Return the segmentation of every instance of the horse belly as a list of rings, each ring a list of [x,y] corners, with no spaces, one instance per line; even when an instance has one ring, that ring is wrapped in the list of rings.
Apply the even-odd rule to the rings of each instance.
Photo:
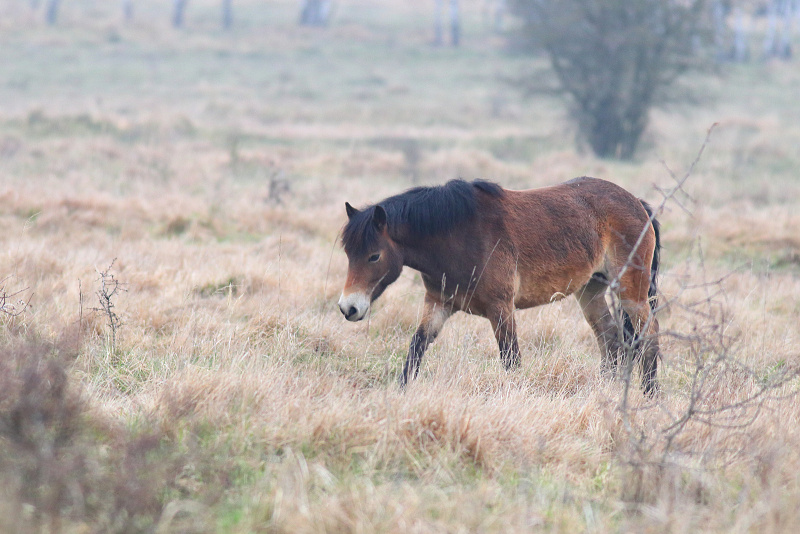
[[[560,300],[570,295],[586,284],[591,276],[591,272],[587,273],[564,273],[545,275],[540,274],[527,276],[515,274],[515,288],[514,301],[516,309],[522,309],[534,307]]]

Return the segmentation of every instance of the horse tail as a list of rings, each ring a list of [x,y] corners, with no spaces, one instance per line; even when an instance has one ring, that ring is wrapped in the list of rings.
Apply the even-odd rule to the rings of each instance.
[[[639,199],[648,216],[653,228],[655,236],[655,244],[650,271],[650,282],[648,290],[648,299],[651,310],[655,311],[657,304],[657,277],[660,265],[661,240],[660,235],[660,222],[655,218],[652,207],[646,201]],[[624,319],[624,337],[626,342],[630,343],[634,343],[637,338],[633,324],[628,314],[623,311]]]
[[[655,244],[651,266],[650,275],[650,283],[648,292],[649,302],[652,310],[655,310],[657,306],[657,277],[660,265],[661,242],[660,231],[660,222],[654,217],[652,208],[645,200],[640,200],[651,221],[655,236]]]

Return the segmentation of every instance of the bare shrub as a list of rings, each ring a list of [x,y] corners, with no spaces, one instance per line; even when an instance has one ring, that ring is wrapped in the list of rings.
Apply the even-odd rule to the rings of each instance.
[[[280,205],[284,205],[284,197],[291,195],[291,183],[285,177],[283,170],[274,168],[269,172],[268,183],[268,191],[265,200],[268,204]]]
[[[670,499],[688,495],[701,501],[707,498],[704,477],[749,454],[747,443],[753,441],[758,430],[754,424],[763,410],[773,402],[797,396],[800,367],[781,360],[766,369],[749,363],[738,347],[738,341],[725,291],[725,277],[710,280],[704,268],[702,248],[698,242],[695,249],[698,271],[677,278],[677,288],[671,296],[660,295],[656,312],[669,309],[674,329],[660,332],[660,339],[668,341],[673,358],[661,369],[662,383],[671,384],[652,400],[639,397],[631,382],[637,349],[648,340],[620,340],[625,346],[625,365],[622,375],[623,387],[620,399],[608,403],[610,410],[607,419],[616,442],[615,459],[627,469],[622,486],[622,500],[634,506],[652,502],[664,491],[671,492]],[[706,147],[714,125],[687,173],[680,180],[670,171],[677,185],[663,192],[663,201],[654,211],[652,219],[670,203],[675,203],[688,212],[688,208],[678,196],[691,200],[682,189]],[[610,281],[612,306],[620,310],[620,298],[614,281]],[[617,313],[618,327],[623,330],[622,315]]]
[[[700,498],[706,489],[704,477],[717,472],[736,460],[746,460],[751,450],[747,445],[756,441],[759,428],[754,424],[765,409],[773,402],[796,396],[799,367],[782,362],[766,368],[748,363],[739,348],[737,335],[732,332],[729,306],[725,301],[724,280],[702,281],[681,286],[680,293],[667,302],[674,322],[681,322],[683,327],[661,332],[662,339],[669,339],[673,355],[669,366],[664,366],[670,387],[665,387],[661,397],[651,402],[632,397],[631,374],[627,372],[622,395],[615,407],[618,416],[611,424],[616,427],[618,443],[615,453],[618,461],[628,469],[621,499],[635,505],[652,502],[663,491],[677,492],[672,497],[689,494]]]
[[[11,532],[72,531],[76,525],[91,526],[90,531],[115,532],[151,531],[165,522],[189,532],[202,530],[203,504],[180,505],[188,496],[208,501],[219,497],[217,489],[225,487],[225,479],[211,474],[226,472],[216,466],[213,455],[200,455],[190,442],[181,442],[163,430],[145,423],[132,430],[94,416],[81,389],[69,376],[69,367],[77,355],[78,346],[73,335],[52,343],[11,333],[1,347],[0,370],[0,485],[5,503],[17,513],[0,515],[0,530]],[[202,494],[185,481],[192,476],[203,476],[218,483]]]
[[[70,445],[78,431],[78,422],[81,406],[79,395],[69,387],[63,362],[58,360],[64,356],[53,357],[53,348],[47,344],[26,342],[19,346],[7,347],[0,363],[0,435],[4,438],[0,465],[6,480],[4,486],[21,500],[33,506],[32,525],[39,525],[43,515],[57,517],[57,513],[70,491],[63,475],[76,469],[84,462],[74,455]]]
[[[107,321],[107,325],[109,330],[110,346],[112,353],[116,350],[117,333],[119,329],[123,324],[122,320],[114,310],[116,306],[114,300],[120,292],[126,292],[125,284],[119,281],[111,271],[116,260],[116,257],[104,271],[98,271],[98,279],[100,286],[96,293],[99,303],[99,308],[92,308],[92,311],[103,313]]]
[[[698,50],[701,37],[706,33],[703,1],[665,2],[658,0],[572,0],[565,2],[547,2],[539,0],[511,0],[509,9],[524,22],[516,37],[523,50],[536,53],[543,52],[549,60],[559,86],[548,90],[567,95],[581,137],[597,156],[632,159],[646,127],[650,108],[673,98],[675,81],[688,70],[701,64],[701,56]],[[539,79],[550,77],[538,72],[535,83],[522,84],[539,90],[542,85]]]
[[[29,295],[27,300],[20,298],[28,289],[15,290],[10,293],[6,290],[5,284],[11,277],[9,276],[0,281],[0,312],[8,317],[16,317],[22,314],[28,308],[32,295]]]

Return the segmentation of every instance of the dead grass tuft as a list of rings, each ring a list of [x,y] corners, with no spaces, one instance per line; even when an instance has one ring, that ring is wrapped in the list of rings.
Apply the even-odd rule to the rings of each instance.
[[[796,531],[800,520],[800,405],[796,397],[800,306],[797,159],[796,71],[780,65],[740,65],[716,88],[720,101],[680,116],[665,109],[654,112],[650,140],[639,161],[621,164],[575,152],[557,99],[516,101],[498,81],[529,67],[529,60],[503,53],[500,36],[483,31],[482,5],[462,3],[466,35],[462,49],[431,49],[416,6],[392,0],[370,9],[342,3],[334,25],[323,31],[296,28],[296,1],[237,1],[234,32],[218,33],[219,0],[191,0],[186,31],[171,31],[164,3],[141,2],[132,24],[121,25],[118,4],[78,0],[64,3],[60,25],[49,29],[25,1],[0,6],[1,52],[8,84],[0,86],[0,273],[30,301],[19,317],[2,316],[0,376],[0,531],[95,531],[356,532]],[[679,168],[693,160],[708,124],[721,123],[684,191],[664,209],[662,303],[664,397],[657,403],[600,376],[596,343],[573,298],[518,315],[523,368],[508,374],[498,362],[496,343],[486,320],[456,315],[426,355],[419,380],[402,394],[396,380],[419,316],[424,289],[410,270],[378,300],[367,323],[348,324],[335,306],[348,265],[335,240],[344,222],[344,201],[365,205],[414,185],[483,177],[517,189],[550,185],[583,174],[610,179],[655,204],[669,176],[660,160]],[[87,312],[97,275],[115,256],[114,273],[129,285],[114,311],[126,322],[114,350],[109,350],[104,317]],[[691,308],[713,294],[716,307]],[[59,340],[61,332],[74,328],[76,341]],[[674,436],[670,426],[692,412]]]

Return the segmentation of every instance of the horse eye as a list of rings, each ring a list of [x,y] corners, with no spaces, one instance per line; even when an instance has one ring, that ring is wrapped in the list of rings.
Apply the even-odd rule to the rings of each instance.
[[[380,254],[372,254],[368,259],[368,260],[370,263],[374,263],[378,261],[380,258]]]

